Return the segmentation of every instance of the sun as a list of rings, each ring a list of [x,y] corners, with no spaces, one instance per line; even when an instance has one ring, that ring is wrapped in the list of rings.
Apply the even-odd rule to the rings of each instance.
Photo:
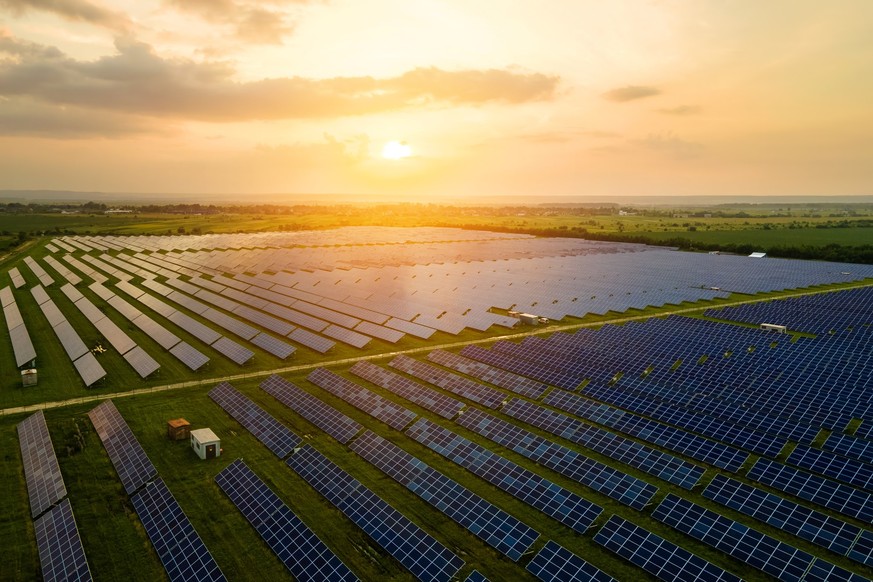
[[[396,141],[389,141],[384,146],[382,152],[382,157],[391,160],[399,160],[410,157],[412,153],[411,147],[404,141],[400,142]]]

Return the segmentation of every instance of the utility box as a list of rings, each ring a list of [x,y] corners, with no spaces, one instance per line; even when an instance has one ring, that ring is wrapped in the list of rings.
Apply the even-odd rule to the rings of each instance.
[[[183,418],[168,421],[167,435],[170,440],[187,440],[190,435],[190,423]]]
[[[30,368],[32,369],[26,369],[21,371],[21,376],[23,388],[24,387],[36,386],[38,381],[38,375],[36,369]]]
[[[206,428],[190,431],[190,439],[192,448],[199,457],[204,460],[219,457],[221,452],[220,440],[211,429]]]
[[[521,323],[528,325],[539,325],[539,317],[535,315],[527,313],[520,313],[518,317]]]

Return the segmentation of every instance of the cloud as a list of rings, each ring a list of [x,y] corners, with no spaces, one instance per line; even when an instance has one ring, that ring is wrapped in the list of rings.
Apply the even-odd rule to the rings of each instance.
[[[646,86],[626,86],[613,89],[603,94],[604,98],[610,101],[617,102],[625,102],[657,95],[662,93],[660,90],[654,87]]]
[[[98,137],[119,138],[137,134],[154,133],[158,130],[146,120],[134,116],[119,114],[110,114],[77,108],[51,106],[27,101],[7,100],[0,101],[0,136],[19,136],[42,137],[56,139],[74,139]]]
[[[297,77],[270,78],[249,82],[235,82],[233,68],[225,62],[198,62],[188,59],[163,59],[149,45],[127,38],[116,39],[117,54],[92,61],[77,61],[52,48],[25,42],[0,34],[0,51],[15,55],[13,59],[0,60],[0,96],[28,97],[48,103],[123,112],[141,115],[205,121],[234,121],[351,116],[415,108],[451,105],[515,104],[551,99],[559,81],[558,77],[535,73],[521,73],[495,69],[483,70],[446,71],[436,68],[418,68],[390,78],[344,77],[317,79]]]
[[[662,153],[676,159],[690,159],[698,157],[702,154],[704,147],[701,143],[684,140],[680,138],[671,132],[653,133],[642,139],[633,140],[632,143],[636,145],[644,148]]]
[[[86,0],[0,0],[0,7],[19,16],[32,10],[50,12],[67,20],[85,22],[119,31],[131,30],[131,23],[127,16]]]
[[[278,10],[269,10],[259,5],[263,3],[272,6],[276,4],[308,4],[308,0],[285,0],[285,2],[236,2],[232,0],[164,0],[166,4],[180,11],[196,14],[208,22],[229,26],[233,28],[238,39],[249,44],[282,44],[284,38],[292,33],[294,27],[286,21],[287,14]]]
[[[699,106],[685,105],[668,108],[663,108],[656,110],[660,113],[671,115],[682,116],[693,115],[697,114],[701,112],[701,108]]]

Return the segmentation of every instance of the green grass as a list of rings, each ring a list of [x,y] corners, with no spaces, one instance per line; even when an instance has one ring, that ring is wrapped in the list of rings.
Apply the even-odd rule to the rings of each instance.
[[[739,230],[699,230],[695,232],[648,232],[647,236],[653,240],[668,240],[677,236],[696,242],[706,244],[749,244],[767,248],[775,246],[809,246],[820,247],[832,244],[851,246],[869,245],[873,239],[873,228],[830,228],[826,229],[808,228],[784,229],[765,230],[761,229]]]

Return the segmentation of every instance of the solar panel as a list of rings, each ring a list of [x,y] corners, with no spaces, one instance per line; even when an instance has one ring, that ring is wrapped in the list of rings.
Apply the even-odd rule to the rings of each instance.
[[[251,339],[251,343],[261,348],[282,360],[286,359],[297,350],[291,345],[265,333],[261,333]]]
[[[388,365],[392,367],[451,392],[493,409],[498,408],[506,399],[505,394],[492,388],[438,368],[430,364],[416,360],[404,355],[397,355]]]
[[[748,473],[748,478],[772,487],[851,517],[855,517],[865,522],[873,522],[873,495],[840,483],[765,459],[759,459]]]
[[[487,578],[482,574],[476,570],[473,570],[468,576],[465,580],[465,582],[489,582]]]
[[[691,502],[671,494],[662,501],[653,514],[654,518],[715,548],[720,550],[750,566],[781,579],[803,579],[805,574],[815,560],[814,556]],[[833,572],[842,572],[850,577],[851,573],[836,568]]]
[[[705,497],[794,535],[843,555],[849,555],[856,540],[861,532],[860,528],[822,513],[719,474],[702,493]]]
[[[17,367],[21,367],[27,364],[36,358],[36,353],[28,332],[26,326],[23,324],[9,330],[10,339],[12,343]]]
[[[367,430],[351,444],[350,448],[383,472],[514,561],[518,561],[530,548],[539,536],[536,531],[492,504],[395,445]]]
[[[160,368],[160,364],[155,360],[139,346],[135,347],[123,355],[124,359],[131,365],[141,378],[145,378],[156,371]]]
[[[595,536],[594,541],[660,579],[669,582],[677,581],[726,582],[740,582],[740,578],[712,564],[690,552],[614,514]]]
[[[50,300],[49,296],[45,290],[40,284],[31,288],[31,293],[39,306],[46,302]]]
[[[524,396],[534,399],[539,399],[548,388],[548,385],[501,369],[493,366],[442,350],[434,350],[427,355],[428,360],[482,380]]]
[[[24,320],[20,313],[16,303],[12,303],[3,307],[4,315],[8,329],[10,330],[24,324]]]
[[[294,448],[300,444],[301,439],[289,429],[228,383],[222,382],[213,388],[209,393],[210,398],[250,432],[270,450],[282,459],[292,452]]]
[[[366,361],[361,361],[355,363],[349,370],[352,374],[369,381],[427,409],[437,413],[444,418],[451,419],[465,406],[463,403],[432,389]]]
[[[61,287],[61,291],[74,303],[84,298],[84,295],[75,287],[71,283],[66,283]]]
[[[373,492],[307,444],[287,460],[288,466],[297,473],[336,507],[368,534],[372,539],[393,556],[417,578],[422,581],[447,582],[453,578],[464,564],[462,560],[435,539],[412,522]]]
[[[259,385],[266,392],[319,428],[343,444],[348,443],[363,427],[358,423],[312,395],[277,375],[272,375]]]
[[[136,347],[136,343],[109,318],[104,316],[91,322],[100,333],[116,350],[120,354],[124,354]],[[78,307],[86,307],[90,302],[88,299],[84,298],[75,304]]]
[[[601,512],[602,508],[519,465],[421,417],[408,431],[407,435],[494,485],[580,533],[586,532]]]
[[[214,343],[223,337],[221,334],[209,327],[187,315],[179,311],[173,309],[171,314],[165,316],[168,320],[198,339],[208,345]]]
[[[131,501],[159,557],[170,580],[174,582],[205,581],[225,581],[225,577],[181,508],[162,480],[158,478],[131,497]]]
[[[106,301],[127,319],[131,321],[142,315],[142,311],[117,295],[114,295]]]
[[[314,350],[320,353],[325,353],[336,345],[333,341],[318,335],[302,328],[298,328],[286,336],[290,339]]]
[[[250,350],[235,342],[226,337],[222,337],[210,346],[227,357],[232,361],[239,365],[243,365],[249,361],[254,357],[254,353]]]
[[[172,315],[177,312],[176,308],[169,305],[163,301],[149,294],[143,294],[137,299],[143,304],[162,316],[168,318]]]
[[[616,580],[610,576],[558,544],[550,540],[540,551],[528,565],[526,569],[532,574],[544,582],[551,582],[560,580],[562,582],[583,582],[587,581],[600,582],[607,582]]]
[[[14,267],[9,270],[9,274],[12,281],[14,288],[19,289],[25,285],[25,281],[17,267]]]
[[[65,500],[33,522],[42,573],[42,577],[45,582],[86,582],[92,579],[69,499]]]
[[[244,339],[249,340],[260,332],[255,328],[237,319],[220,312],[212,308],[207,308],[201,315],[207,320]]]
[[[91,410],[88,414],[127,493],[131,494],[157,475],[157,471],[148,458],[135,437],[111,400],[107,400]]]
[[[47,509],[66,496],[66,490],[45,420],[44,416],[41,410],[17,424],[17,429],[32,517],[36,518]]]
[[[234,315],[242,317],[253,323],[278,334],[284,336],[293,331],[296,327],[286,322],[244,305],[237,305],[233,310]]]
[[[339,582],[358,580],[345,565],[242,460],[237,459],[215,476],[215,482],[230,499],[283,563],[296,580],[318,582],[324,581]]]
[[[633,508],[641,510],[647,506],[658,489],[652,485],[539,436],[488,413],[475,409],[470,409],[462,414],[457,420],[458,424],[568,477]]]
[[[89,387],[106,376],[106,372],[96,359],[92,353],[88,352],[73,362],[74,366],[77,370],[86,387]]]
[[[10,288],[7,286],[0,289],[0,305],[4,308],[11,304],[15,302],[14,296]]]
[[[168,350],[169,352],[178,359],[192,371],[197,371],[209,361],[208,357],[184,341],[181,341]]]
[[[823,451],[802,445],[798,445],[787,459],[788,463],[856,486],[865,489],[873,491],[873,465],[868,464],[834,454],[828,451]]]
[[[320,331],[320,333],[357,348],[363,348],[369,343],[371,339],[370,337],[336,325],[332,324]]]
[[[416,418],[416,414],[351,381],[324,368],[317,368],[307,376],[307,380],[351,404],[366,413],[396,429],[401,430]]]
[[[378,338],[391,343],[395,343],[405,336],[403,332],[385,327],[367,321],[363,321],[354,328],[357,331],[370,336]]]
[[[435,329],[422,325],[404,320],[399,318],[393,317],[384,324],[386,327],[396,329],[403,332],[421,339],[429,339],[436,331]]]
[[[174,334],[158,323],[147,315],[143,314],[130,321],[144,333],[165,349],[173,352],[172,348],[182,343],[179,337]]]

